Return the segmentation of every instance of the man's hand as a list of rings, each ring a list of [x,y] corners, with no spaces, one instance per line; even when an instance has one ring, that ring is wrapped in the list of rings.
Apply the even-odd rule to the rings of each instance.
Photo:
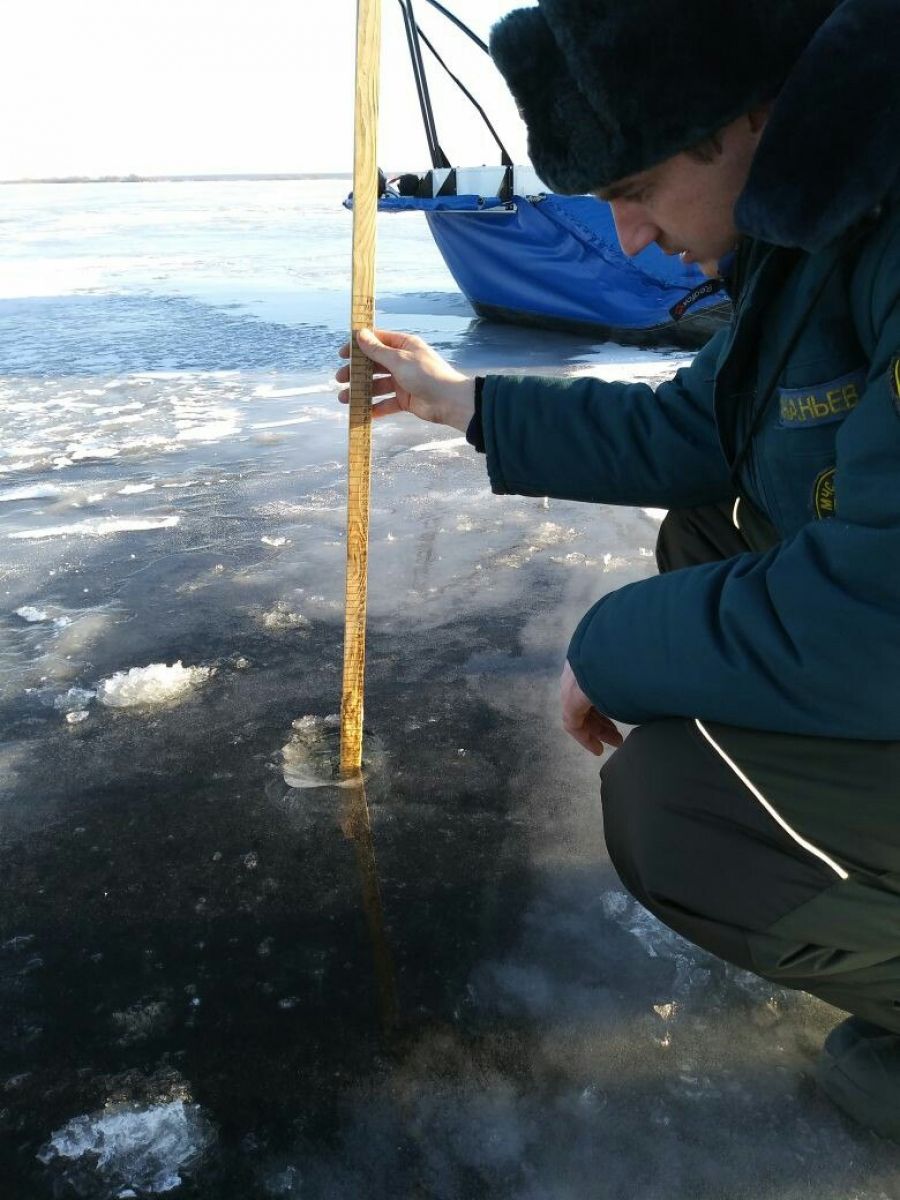
[[[560,682],[560,687],[563,727],[577,742],[595,756],[602,756],[606,745],[617,747],[622,745],[624,739],[610,718],[598,712],[579,686],[570,665],[566,662]]]
[[[474,380],[458,372],[421,339],[413,335],[383,331],[361,330],[357,338],[359,347],[376,365],[373,393],[377,400],[372,407],[373,418],[409,411],[425,421],[447,425],[465,433],[474,414]],[[338,383],[349,384],[350,365],[339,368],[335,376]],[[342,388],[338,399],[343,403],[349,402],[349,388]],[[339,351],[339,356],[346,359],[350,357],[350,346],[346,343]]]

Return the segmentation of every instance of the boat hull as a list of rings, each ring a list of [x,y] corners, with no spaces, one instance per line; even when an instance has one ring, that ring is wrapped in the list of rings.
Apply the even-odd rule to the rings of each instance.
[[[697,300],[679,320],[671,311],[705,281],[701,273],[652,246],[631,260],[619,250],[610,207],[589,197],[547,197],[531,199],[516,197],[512,207],[474,210],[424,210],[431,233],[458,286],[480,316],[640,345],[670,344],[694,348],[702,345],[731,317],[731,306],[720,291]]]

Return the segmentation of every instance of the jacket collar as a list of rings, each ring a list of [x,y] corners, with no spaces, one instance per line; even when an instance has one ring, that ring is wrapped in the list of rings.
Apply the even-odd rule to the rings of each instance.
[[[900,66],[895,51],[900,5],[897,0],[843,0],[815,36],[789,76],[773,108],[755,156],[746,186],[734,210],[740,232],[775,245],[794,247],[812,253],[827,247],[891,197],[900,198]]]

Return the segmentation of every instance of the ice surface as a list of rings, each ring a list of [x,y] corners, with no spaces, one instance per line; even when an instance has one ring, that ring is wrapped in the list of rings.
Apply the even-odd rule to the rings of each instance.
[[[814,1000],[775,989],[692,948],[641,910],[616,880],[603,843],[597,766],[559,731],[557,680],[570,634],[585,611],[612,588],[649,576],[661,513],[492,494],[482,459],[457,435],[400,416],[374,426],[365,752],[368,809],[356,788],[338,791],[339,723],[322,717],[340,705],[346,548],[346,420],[331,379],[347,319],[350,222],[337,205],[349,185],[325,182],[7,189],[0,257],[0,576],[6,615],[0,622],[0,780],[5,930],[0,931],[0,994],[13,1000],[0,1054],[1,1192],[36,1200],[71,1194],[104,1200],[176,1184],[199,1200],[301,1195],[306,1200],[472,1200],[900,1200],[898,1153],[851,1128],[816,1092],[810,1073],[824,1034],[840,1015]],[[379,323],[425,335],[466,371],[594,373],[653,384],[689,359],[474,321],[439,259],[423,218],[379,222]],[[190,1070],[192,1092],[140,1085],[163,1066]],[[96,694],[137,704],[128,720],[100,708]]]
[[[214,1140],[211,1126],[199,1106],[176,1100],[146,1108],[132,1107],[113,1107],[98,1113],[76,1117],[62,1128],[54,1132],[39,1156],[43,1163],[50,1164],[57,1160],[86,1160],[101,1179],[117,1188],[137,1188],[152,1194],[170,1193],[181,1185],[183,1172],[191,1166]]]
[[[143,667],[134,667],[125,672],[119,672],[99,683],[97,689],[97,696],[101,704],[115,708],[138,707],[172,704],[182,700],[210,678],[213,673],[211,668],[193,666],[185,667],[180,660],[171,665],[156,663]]]

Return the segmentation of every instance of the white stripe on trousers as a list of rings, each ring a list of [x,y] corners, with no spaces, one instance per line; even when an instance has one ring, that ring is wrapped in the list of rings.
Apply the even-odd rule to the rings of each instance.
[[[806,840],[785,821],[758,789],[723,749],[719,746],[699,719],[695,719],[695,723],[702,735],[776,822],[794,841],[808,852],[826,864],[843,882],[849,878],[849,874],[824,852]]]

